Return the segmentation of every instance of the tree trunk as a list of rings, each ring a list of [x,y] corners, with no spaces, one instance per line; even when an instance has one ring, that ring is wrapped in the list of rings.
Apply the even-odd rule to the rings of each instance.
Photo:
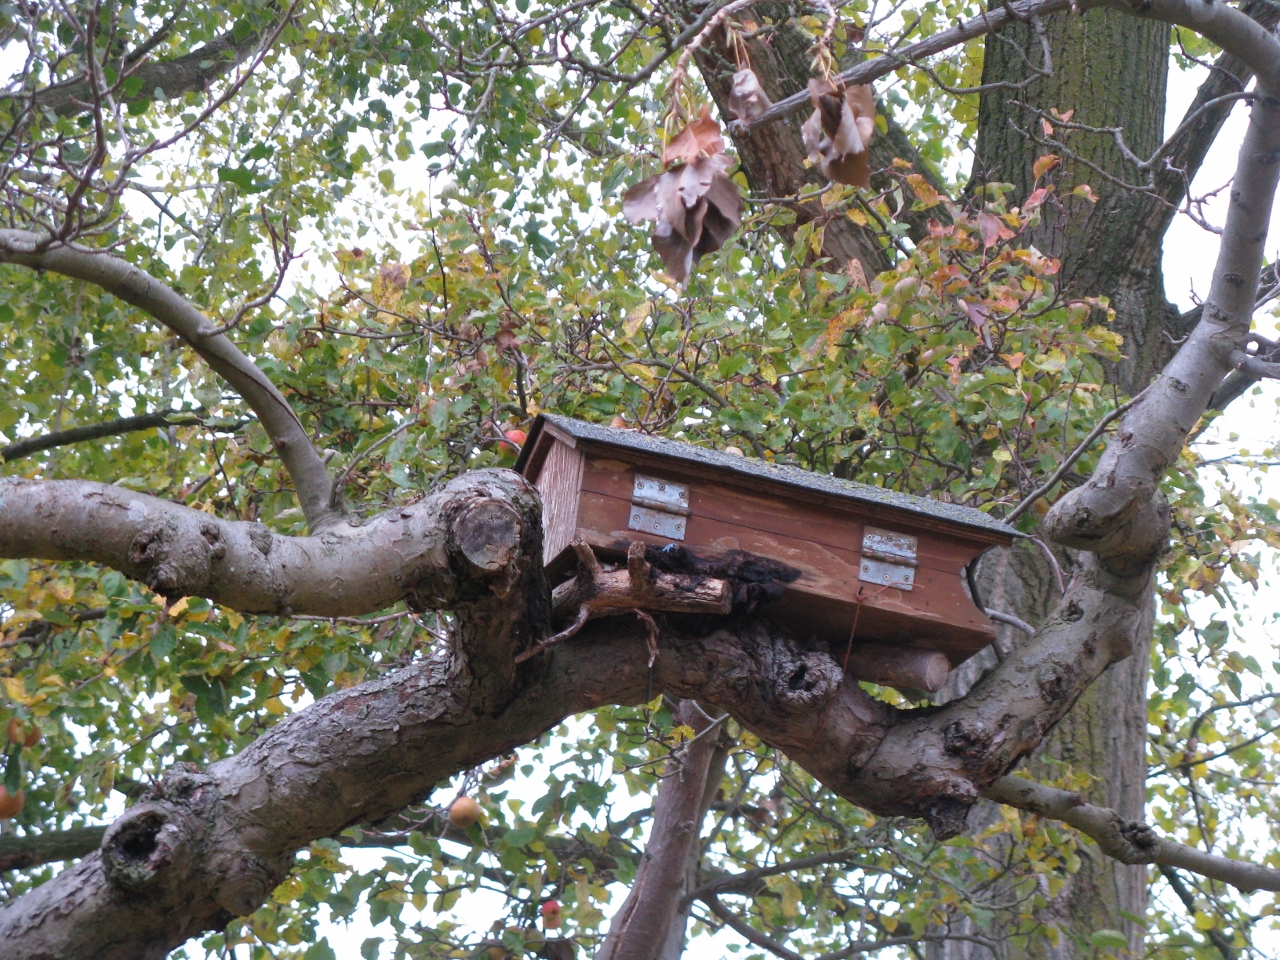
[[[1163,142],[1169,27],[1094,14],[1055,19],[1044,26],[1056,71],[1021,90],[995,90],[982,97],[972,189],[992,180],[1014,184],[1013,202],[1024,199],[1036,185],[1032,167],[1038,155],[1057,153],[1063,163],[1046,177],[1060,186],[1057,203],[1045,204],[1043,220],[1029,238],[1044,253],[1062,259],[1062,283],[1072,296],[1108,296],[1117,315],[1112,327],[1124,337],[1124,358],[1112,372],[1118,387],[1129,395],[1142,388],[1165,363],[1172,348],[1165,330],[1177,335],[1178,311],[1165,299],[1160,259],[1165,222],[1156,226],[1148,199],[1102,176],[1099,170],[1128,183],[1142,182],[1110,134],[1065,130],[1053,121],[1051,110],[1091,127],[1120,127],[1129,150],[1145,159]],[[1153,603],[1145,632],[1133,656],[1110,667],[1048,738],[1027,766],[1034,776],[1053,780],[1067,768],[1096,778],[1090,795],[1128,818],[1141,819],[1145,803],[1146,688]],[[1043,919],[1062,931],[1055,944],[1043,937],[1026,944],[1026,956],[1063,960],[1090,955],[1089,936],[1100,928],[1126,932],[1134,955],[1141,955],[1142,928],[1122,915],[1143,916],[1147,906],[1147,867],[1123,865],[1082,847],[1082,867],[1063,894],[1050,903]],[[984,572],[991,594],[987,603],[1038,625],[1051,607],[1052,574],[1043,552],[1029,548],[995,557]],[[1020,25],[986,39],[983,83],[1018,82],[1029,76],[1027,62],[1040,63],[1039,40],[1030,26]],[[1070,191],[1085,182],[1092,187],[1097,203],[1071,196]],[[1044,117],[1070,152],[1045,141]],[[940,944],[932,955],[957,960],[960,955],[951,944]]]
[[[650,837],[628,896],[611,921],[609,932],[596,955],[596,960],[678,960],[683,950],[689,908],[682,898],[695,886],[697,866],[702,854],[701,830],[710,802],[723,776],[727,752],[720,747],[719,720],[723,713],[713,707],[710,714],[692,700],[681,701],[677,715],[678,721],[694,730],[697,737],[686,744],[671,760],[655,801]]]
[[[1113,328],[1124,336],[1126,358],[1116,370],[1119,387],[1128,393],[1143,387],[1173,352],[1162,332],[1177,320],[1178,311],[1165,300],[1161,264],[1163,226],[1151,227],[1149,199],[1105,178],[1100,171],[1132,185],[1144,182],[1146,176],[1127,163],[1112,134],[1070,130],[1054,124],[1052,111],[1071,115],[1071,123],[1123,129],[1123,139],[1133,153],[1145,159],[1163,142],[1169,27],[1162,23],[1121,20],[1099,10],[1085,15],[1055,18],[1044,25],[1055,69],[1052,76],[1034,80],[1024,91],[997,89],[982,96],[971,190],[991,181],[1012,183],[1014,203],[1034,190],[1033,164],[1044,154],[1061,155],[1062,164],[1043,178],[1059,186],[1057,201],[1044,204],[1041,224],[1027,236],[1043,253],[1062,260],[1062,281],[1073,296],[1109,296],[1117,315]],[[986,39],[983,83],[1018,83],[1029,76],[1027,61],[1040,64],[1040,41],[1030,27],[1018,24]],[[1069,191],[1082,184],[1090,185],[1098,202],[1072,196]],[[1046,140],[1045,117],[1065,148]]]

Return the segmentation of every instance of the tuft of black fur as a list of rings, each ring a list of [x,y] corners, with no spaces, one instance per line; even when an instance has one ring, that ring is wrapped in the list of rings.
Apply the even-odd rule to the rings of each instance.
[[[759,605],[781,598],[786,588],[786,584],[798,579],[801,571],[780,562],[739,550],[732,550],[713,558],[702,558],[680,544],[669,544],[663,547],[647,546],[645,559],[653,568],[666,573],[709,577],[730,580],[734,588],[733,613],[752,613]]]

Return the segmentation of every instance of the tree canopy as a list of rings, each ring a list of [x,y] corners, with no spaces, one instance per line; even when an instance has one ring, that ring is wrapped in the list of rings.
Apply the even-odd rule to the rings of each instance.
[[[1240,617],[1280,539],[1278,507],[1213,478],[1194,442],[1222,410],[1279,369],[1280,350],[1250,325],[1280,286],[1263,256],[1280,152],[1280,47],[1267,3],[1009,1],[1005,3],[551,2],[36,3],[1,10],[3,219],[0,237],[0,721],[9,723],[0,840],[0,931],[15,956],[330,958],[322,921],[358,917],[376,926],[363,957],[582,956],[907,957],[1236,957],[1275,952],[1277,652]],[[858,682],[797,623],[655,614],[601,618],[560,642],[541,556],[540,498],[510,470],[532,419],[544,411],[622,427],[984,510],[1027,537],[976,572],[1001,637],[935,693]],[[1251,111],[1227,219],[1202,241],[1219,266],[1202,306],[1180,313],[1163,298],[1158,250],[1208,148],[1232,108]],[[1137,810],[1121,809],[1107,745],[1039,750],[1103,675],[1103,713],[1138,717]],[[1203,81],[1198,100],[1163,145],[1160,89],[1089,89],[1087,76],[1125,43],[1146,51],[1144,82],[1184,69]],[[868,83],[857,102],[870,187],[844,182],[801,122]],[[716,242],[672,236],[659,181],[701,165],[724,180],[699,224]],[[1095,876],[1115,860],[1138,891],[1112,902]],[[478,799],[483,816],[469,826],[447,815],[457,797]],[[654,227],[624,217],[624,195],[653,213]],[[1104,685],[1134,670],[1128,701]],[[746,69],[763,98],[742,107]]]

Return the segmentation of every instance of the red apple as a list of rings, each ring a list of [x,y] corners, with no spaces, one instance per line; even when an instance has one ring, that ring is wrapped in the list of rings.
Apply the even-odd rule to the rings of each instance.
[[[517,456],[527,440],[527,433],[519,429],[512,429],[504,432],[505,439],[507,440],[499,443],[499,449],[503,454]]]
[[[18,717],[14,717],[9,720],[7,727],[7,736],[10,743],[17,744],[21,744],[26,736],[26,731],[23,723]]]
[[[562,908],[558,901],[554,900],[544,901],[541,906],[541,913],[544,929],[550,929],[560,928],[562,922]]]

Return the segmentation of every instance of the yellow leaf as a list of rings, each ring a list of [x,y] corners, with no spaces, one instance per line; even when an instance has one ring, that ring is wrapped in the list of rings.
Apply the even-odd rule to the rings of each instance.
[[[282,715],[287,711],[279,697],[269,697],[265,702],[264,706],[268,713],[277,716]]]
[[[22,704],[27,702],[24,684],[21,678],[17,677],[4,677],[3,683],[6,694],[10,699],[18,703]]]
[[[1213,929],[1216,925],[1215,919],[1211,916],[1201,911],[1196,911],[1194,921],[1196,929],[1203,931],[1207,931]]]
[[[628,337],[634,336],[638,331],[643,322],[651,312],[651,301],[646,301],[629,312],[626,322],[624,324],[624,331]]]
[[[175,618],[185,612],[188,608],[188,598],[184,597],[168,608],[168,615]]]
[[[304,889],[303,881],[295,876],[290,876],[279,885],[272,893],[272,899],[276,902],[282,904],[288,904],[300,897]]]

